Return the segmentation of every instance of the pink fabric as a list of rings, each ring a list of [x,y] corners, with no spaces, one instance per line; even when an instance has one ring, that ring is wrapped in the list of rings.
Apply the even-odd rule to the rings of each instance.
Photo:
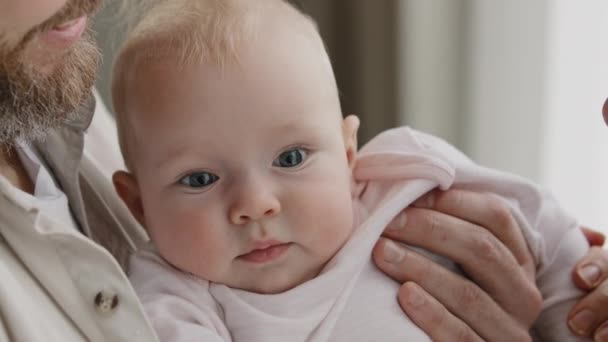
[[[544,296],[544,310],[537,324],[538,335],[544,340],[576,340],[568,331],[565,318],[569,308],[581,294],[570,281],[570,271],[578,259],[584,255],[588,247],[576,221],[564,212],[550,195],[522,178],[478,166],[450,145],[435,137],[404,127],[383,132],[360,150],[354,171],[357,187],[358,226],[349,241],[327,265],[319,276],[287,292],[273,295],[264,295],[233,289],[189,276],[167,265],[154,251],[153,247],[140,253],[132,261],[132,281],[162,341],[405,341],[423,341],[429,338],[409,320],[397,304],[396,293],[399,285],[376,269],[370,258],[371,249],[384,228],[399,212],[421,196],[436,187],[444,189],[455,187],[491,193],[508,203],[520,225],[537,264],[537,283]]]

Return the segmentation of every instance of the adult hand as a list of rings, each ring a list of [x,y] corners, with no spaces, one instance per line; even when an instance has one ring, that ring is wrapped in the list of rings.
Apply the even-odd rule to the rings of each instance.
[[[589,253],[578,263],[573,272],[573,280],[578,287],[584,290],[591,291],[570,311],[568,324],[574,333],[584,336],[593,336],[595,341],[608,341],[608,251],[602,248],[605,240],[604,235],[595,231],[586,228],[582,228],[591,246]]]
[[[399,302],[409,317],[435,341],[483,341],[531,341],[529,330],[541,311],[542,297],[535,284],[535,272],[534,263],[520,229],[509,208],[493,196],[463,190],[454,189],[443,192],[435,191],[424,197],[412,207],[406,209],[393,220],[374,249],[373,258],[380,269],[403,284],[398,293]],[[469,280],[435,263],[418,253],[392,241],[390,239],[426,249],[456,262],[468,276]]]

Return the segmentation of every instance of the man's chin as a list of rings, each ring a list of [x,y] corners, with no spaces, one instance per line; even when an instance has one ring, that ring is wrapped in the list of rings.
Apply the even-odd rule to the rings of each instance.
[[[75,118],[79,109],[90,94],[90,90],[94,83],[99,59],[99,53],[95,43],[88,34],[67,53],[43,68],[35,64],[25,64],[22,60],[15,57],[7,62],[0,65],[0,144],[6,145],[11,144],[18,139],[29,141],[42,139],[52,130]]]

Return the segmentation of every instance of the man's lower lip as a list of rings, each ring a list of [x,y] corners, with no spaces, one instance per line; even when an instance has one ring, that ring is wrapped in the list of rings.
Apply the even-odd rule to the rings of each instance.
[[[239,258],[246,261],[256,263],[264,263],[269,262],[278,258],[284,254],[288,250],[291,244],[289,243],[275,245],[264,249],[255,250],[251,252],[241,256]]]
[[[41,40],[46,43],[65,48],[69,47],[78,41],[82,36],[86,28],[88,19],[86,15],[85,15],[49,30],[41,34]]]

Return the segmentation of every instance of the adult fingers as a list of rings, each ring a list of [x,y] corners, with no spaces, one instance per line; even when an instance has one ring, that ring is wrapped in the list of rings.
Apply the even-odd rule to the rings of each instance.
[[[441,303],[431,296],[419,286],[412,282],[407,282],[401,286],[398,295],[399,303],[410,319],[434,341],[442,342],[445,341],[483,341],[481,337],[463,321],[448,311]]]
[[[482,338],[486,340],[497,341],[526,341],[528,325],[522,324],[513,318],[506,312],[481,288],[469,280],[465,278],[394,242],[382,237],[373,250],[373,257],[378,267],[390,276],[402,283],[409,281],[414,282],[424,289],[448,310],[456,315]]]
[[[595,246],[590,248],[589,252],[577,263],[573,273],[573,280],[578,287],[585,290],[593,289],[608,278],[608,251],[600,247]]]
[[[402,226],[391,226],[384,232],[384,236],[394,240],[425,249],[454,261],[463,269],[465,273],[502,307],[507,312],[524,324],[529,325],[537,318],[542,302],[542,298],[532,278],[520,265],[507,247],[487,230],[470,222],[433,210],[414,208],[407,208],[405,212],[406,219]],[[513,296],[514,291],[518,291],[518,296]],[[428,291],[427,287],[419,283]]]
[[[594,341],[608,341],[608,282],[604,281],[599,285],[579,302],[575,306],[570,313],[568,319],[568,323],[572,331],[577,334],[583,336],[594,336]]]
[[[446,191],[435,190],[427,194],[414,203],[415,207],[434,210],[483,227],[489,231],[508,248],[530,278],[534,280],[535,270],[533,258],[529,251],[521,230],[508,205],[502,200],[491,194],[459,189],[451,189]]]
[[[577,264],[573,273],[573,279],[576,285],[582,289],[591,291],[576,304],[569,314],[568,323],[572,331],[580,335],[587,336],[594,334],[596,341],[608,341],[608,251],[600,247],[594,246],[590,250],[586,256]]]

